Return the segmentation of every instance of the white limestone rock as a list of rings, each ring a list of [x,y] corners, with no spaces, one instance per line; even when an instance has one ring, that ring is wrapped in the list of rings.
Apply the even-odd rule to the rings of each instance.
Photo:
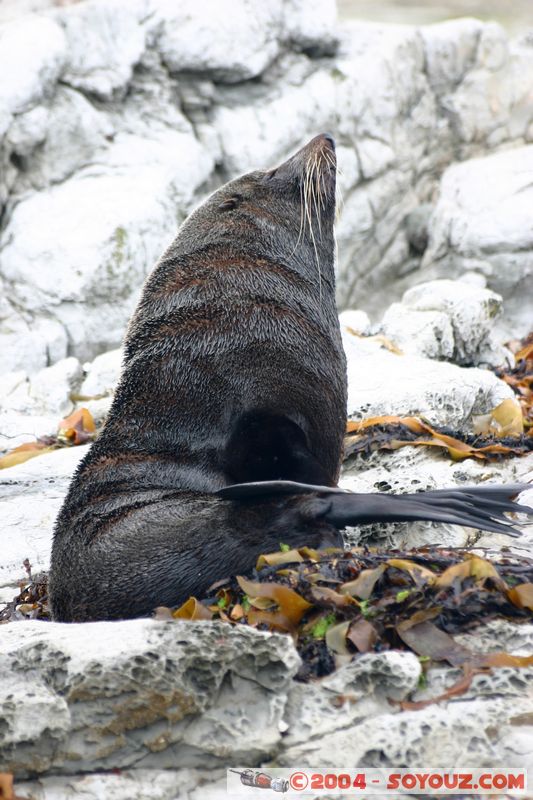
[[[508,45],[498,27],[462,20],[422,29],[355,22],[335,32],[332,0],[313,0],[312,14],[301,0],[263,4],[250,0],[231,4],[231,14],[219,3],[191,7],[166,0],[136,0],[132,3],[92,1],[61,7],[46,17],[32,17],[31,26],[52,25],[50,67],[33,61],[15,120],[0,101],[0,124],[7,128],[0,159],[0,200],[7,208],[1,240],[7,291],[15,285],[17,305],[31,322],[50,314],[67,329],[73,354],[84,359],[118,344],[143,276],[175,231],[175,225],[198,199],[203,184],[216,185],[215,162],[226,176],[275,163],[322,129],[336,134],[345,206],[337,229],[340,257],[338,286],[340,303],[382,312],[417,277],[409,217],[432,196],[440,170],[459,152],[462,157],[496,144],[525,140],[533,115],[528,93],[533,71],[533,53],[525,45]],[[132,281],[101,279],[116,250],[115,232],[122,227],[131,241],[124,258]],[[476,105],[488,80],[494,82],[496,116],[483,119]],[[72,263],[81,273],[72,284],[81,290],[70,297],[61,280]],[[40,369],[50,363],[41,359],[33,368],[15,359],[1,371]],[[314,58],[332,51],[337,34],[342,44],[333,62]],[[42,281],[57,274],[59,291],[43,291]],[[175,70],[200,70],[172,77],[161,63],[162,55]],[[76,250],[65,231],[84,232]],[[145,224],[140,221],[136,196],[147,204]],[[46,218],[48,238],[34,222]],[[231,27],[231,49],[222,34]],[[91,302],[92,286],[86,275],[93,275],[96,291]],[[182,104],[195,130],[179,111]]]
[[[23,370],[31,374],[66,356],[67,346],[67,337],[64,327],[58,322],[51,319],[47,315],[34,319],[30,313],[23,314],[8,301],[6,296],[0,296],[0,374]],[[2,282],[0,277],[0,290],[7,294],[9,290]]]
[[[75,800],[81,796],[86,800],[144,800],[148,797],[153,800],[228,800],[226,770],[174,769],[157,770],[153,769],[134,768],[122,770],[116,773],[100,772],[77,776],[44,776],[36,780],[16,782],[16,790],[22,797],[29,796],[34,800]]]
[[[428,78],[433,89],[440,93],[460,84],[467,72],[474,64],[478,56],[478,46],[481,33],[485,26],[480,20],[466,18],[457,20],[452,20],[421,27],[419,31],[424,43]],[[502,30],[502,38],[506,38]]]
[[[453,277],[472,269],[484,275],[490,288],[502,295],[506,302],[506,313],[516,319],[515,330],[521,327],[525,333],[531,321],[530,285],[533,268],[533,232],[531,224],[533,157],[533,144],[529,146],[474,159],[449,167],[442,179],[439,199],[431,220],[429,245],[423,260],[422,275]]]
[[[503,651],[519,655],[530,655],[533,650],[533,624],[517,624],[502,618],[488,621],[469,631],[454,634],[454,638],[461,644],[468,647],[474,651],[488,653]],[[503,674],[509,675],[508,671],[504,669]]]
[[[381,325],[381,332],[396,343],[405,353],[452,361],[461,365],[479,365],[499,366],[506,362],[510,354],[498,343],[494,334],[494,325],[502,310],[502,298],[488,289],[477,287],[468,282],[443,279],[420,284],[408,290],[403,296],[401,303],[393,304],[384,315]]]
[[[533,758],[531,741],[525,751],[523,739],[513,731],[514,720],[533,710],[533,702],[527,691],[527,675],[522,675],[522,670],[515,668],[507,685],[512,688],[513,680],[522,682],[522,692],[503,696],[497,676],[489,681],[493,689],[484,696],[473,698],[456,698],[450,702],[430,706],[420,711],[391,712],[368,718],[342,730],[323,735],[286,749],[277,759],[277,766],[291,766],[295,764],[312,768],[317,762],[324,766],[354,768],[358,766],[392,768],[401,764],[426,763],[438,768],[460,767],[466,761],[480,767],[493,767],[495,763],[504,763],[510,767],[522,767]],[[496,740],[489,737],[490,729],[499,731]],[[458,678],[457,671],[449,682]]]
[[[60,360],[55,364],[40,371],[31,379],[29,394],[34,399],[36,411],[47,414],[67,415],[73,408],[74,403],[71,397],[72,393],[79,389],[83,374],[81,365],[77,358],[70,357]]]
[[[195,188],[204,181],[211,169],[209,158],[191,133],[155,128],[153,138],[148,140],[135,135],[120,134],[106,156],[107,166],[88,167],[64,183],[31,195],[16,206],[5,232],[6,245],[2,254],[2,273],[11,284],[16,301],[35,315],[49,309],[67,330],[73,354],[82,358],[92,357],[103,350],[118,345],[145,276],[176,232],[176,201],[190,201]],[[16,350],[7,369],[28,368]]]
[[[378,654],[365,654],[344,665],[320,681],[307,684],[295,683],[290,693],[284,717],[288,727],[283,740],[284,747],[290,747],[351,726],[368,717],[387,712],[391,709],[390,700],[401,701],[416,689],[421,671],[420,663],[413,653],[391,651]],[[342,697],[351,698],[346,702],[337,702]]]
[[[283,91],[276,85],[260,92],[256,97],[243,96],[240,103],[229,102],[214,109],[213,124],[220,144],[225,168],[233,175],[253,170],[273,167],[318,132],[330,130],[336,107],[335,82],[330,72],[322,70],[302,75],[302,70],[307,65],[298,59],[289,61],[287,67],[283,72]]]
[[[438,756],[432,745],[431,736],[434,726],[439,729],[442,717],[433,713],[442,706],[431,706],[414,713],[402,712],[390,702],[409,698],[428,699],[439,694],[459,677],[458,671],[445,667],[432,669],[429,673],[428,688],[416,691],[421,664],[413,653],[392,652],[365,654],[316,684],[304,686],[295,685],[289,697],[287,715],[290,725],[285,738],[281,761],[288,765],[292,756],[298,759],[308,747],[310,751],[306,764],[325,761],[332,766],[383,766],[379,759],[390,760],[390,766],[408,763],[399,753],[403,746],[427,748],[433,757]],[[483,675],[475,679],[471,690],[462,697],[462,709],[466,719],[478,717],[478,698],[483,697],[482,713],[490,714],[490,700],[503,696],[509,704],[501,703],[498,711],[507,722],[510,739],[502,746],[501,753],[506,752],[517,763],[520,753],[520,738],[513,736],[512,726],[521,697],[530,703],[527,686],[532,669],[499,669],[485,679]],[[483,626],[460,639],[475,652],[490,652],[505,650],[520,654],[533,634],[533,626],[519,626],[504,622],[485,631]],[[345,733],[353,749],[343,746],[341,754],[335,755],[334,745]],[[431,729],[428,742],[418,741],[421,726],[427,725]],[[455,745],[446,739],[450,732],[446,731],[438,738],[448,751]],[[485,647],[488,633],[494,635],[490,647]],[[460,759],[460,749],[455,749],[456,757]],[[467,738],[473,738],[473,725]],[[490,753],[487,739],[484,744]],[[448,765],[445,759],[439,764]],[[457,718],[452,725],[459,725]]]
[[[482,461],[471,458],[455,462],[450,459],[446,451],[431,447],[415,447],[407,446],[391,452],[376,452],[366,457],[359,456],[348,460],[344,465],[340,483],[343,488],[357,492],[380,492],[405,493],[436,489],[493,483],[529,483],[533,475],[533,454],[523,458],[512,458],[499,462]],[[492,549],[497,552],[504,546],[518,547],[522,553],[533,548],[533,533],[527,517],[515,519],[515,524],[522,533],[520,540],[514,540],[503,534],[484,532],[461,526],[423,521],[404,523],[375,523],[349,529],[344,536],[349,544],[358,545],[365,541],[380,547],[412,548],[438,543],[445,547],[471,547],[475,544]],[[525,491],[519,497],[519,503],[531,507],[533,503],[533,492]]]
[[[0,686],[0,709],[5,725],[0,736],[0,759],[8,772],[16,765],[17,775],[48,772],[68,774],[134,766],[160,769],[199,766],[209,770],[229,763],[266,759],[280,744],[279,722],[300,659],[287,636],[207,622],[159,622],[141,619],[124,622],[63,625],[55,623],[31,622],[4,626],[0,659],[1,672],[12,676]],[[28,671],[32,674],[33,698],[28,697]],[[31,723],[37,712],[41,715],[37,730]],[[91,648],[86,647],[90,627]]]
[[[0,514],[2,521],[2,558],[0,564],[0,599],[4,602],[12,600],[16,593],[18,582],[26,578],[22,563],[28,557],[35,572],[49,569],[53,529],[55,520],[67,491],[72,475],[80,460],[87,451],[88,446],[71,447],[38,456],[22,464],[0,471]],[[33,421],[34,430],[49,434],[56,432],[58,420],[43,418],[38,429],[38,418],[29,418],[27,425],[28,432]],[[5,430],[2,415],[0,415],[0,432]]]
[[[20,445],[34,440],[39,437],[51,435],[57,432],[58,419],[54,416],[40,416],[23,414],[4,407],[2,398],[0,395],[0,452],[2,453]],[[26,385],[27,381],[24,372],[8,374],[7,379],[12,381],[13,375],[21,376],[21,380],[16,382],[16,386]],[[7,472],[4,477],[7,482]],[[7,376],[1,376],[3,380]]]
[[[422,246],[410,253],[404,239],[406,232],[412,237],[412,213],[432,200],[440,172],[458,157],[464,159],[497,146],[527,142],[533,115],[530,87],[533,79],[533,49],[517,43],[509,43],[499,26],[472,20],[456,20],[415,30],[405,26],[381,26],[359,23],[344,27],[341,53],[336,62],[337,107],[345,110],[336,130],[353,143],[363,161],[368,141],[379,143],[370,150],[383,153],[383,165],[370,163],[361,170],[374,178],[347,195],[337,232],[341,257],[339,265],[339,296],[343,305],[362,305],[370,312],[380,312],[409,286],[421,281],[416,271]],[[451,276],[445,266],[440,272],[426,273],[426,278]],[[466,264],[451,275],[455,277],[466,268]],[[496,284],[489,287],[506,296]],[[483,194],[476,186],[475,196]],[[446,227],[441,233],[446,242]]]
[[[28,15],[0,25],[0,73],[10,78],[2,81],[0,89],[0,111],[9,115],[21,113],[41,100],[48,92],[52,91],[55,83],[61,75],[67,59],[67,43],[61,27],[50,18],[36,15]],[[3,120],[9,124],[10,116],[5,116]],[[7,126],[0,133],[4,133]]]
[[[257,0],[208,0],[202,4],[202,14],[198,15],[198,7],[194,0],[185,0],[177,4],[171,0],[158,0],[154,7],[156,18],[161,21],[157,37],[157,47],[165,64],[171,72],[203,73],[221,83],[233,84],[254,78],[266,70],[277,57],[289,48],[310,51],[316,54],[331,54],[335,47],[336,39],[335,27],[336,11],[334,0],[314,0],[311,4],[296,0],[274,0],[266,4]]]
[[[453,360],[454,350],[454,338],[452,325],[449,316],[441,311],[431,310],[412,310],[402,303],[394,303],[387,309],[380,325],[381,333],[393,342],[404,354],[415,355],[437,360]]]
[[[17,177],[16,187],[19,194],[46,188],[52,184],[61,182],[99,156],[108,145],[115,132],[113,124],[105,112],[98,110],[80,92],[66,86],[57,87],[53,99],[16,117],[6,136],[5,143],[9,149],[24,165]]]
[[[114,398],[110,395],[96,399],[86,399],[78,400],[76,404],[76,410],[86,408],[91,415],[95,423],[97,429],[99,429],[104,423],[109,413],[113,399]]]
[[[371,324],[370,319],[367,313],[360,309],[347,309],[339,314],[339,320],[341,327],[346,329],[350,332],[362,335],[368,334],[370,332]]]
[[[140,59],[145,49],[146,32],[142,24],[143,19],[151,12],[148,0],[128,0],[127,4],[120,0],[88,0],[56,13],[56,19],[64,29],[69,51],[69,60],[62,79],[69,85],[101,100],[109,100],[124,92],[131,77],[133,68]]]
[[[2,210],[16,181],[20,156],[10,145],[9,137],[10,127],[18,124],[19,115],[30,114],[33,118],[39,117],[42,123],[44,112],[43,106],[53,96],[56,84],[64,69],[68,55],[67,43],[62,30],[53,20],[43,16],[30,14],[0,24],[0,74],[10,77],[3,80],[0,89],[0,211]],[[35,139],[31,146],[36,146],[44,137],[34,126]]]
[[[464,429],[470,422],[473,415],[487,413],[504,400],[514,397],[512,389],[491,372],[476,368],[465,368],[412,355],[398,355],[385,349],[376,341],[362,339],[343,331],[343,340],[348,360],[348,416],[355,419],[385,414],[422,415],[431,423]]]
[[[0,412],[30,413],[35,410],[33,401],[29,394],[29,382],[27,373],[23,370],[6,373],[0,376]]]
[[[22,370],[18,371],[6,373],[0,376],[0,403],[5,402],[6,398],[22,384],[27,382],[27,375],[25,371]]]
[[[96,357],[92,363],[84,365],[84,369],[86,374],[80,389],[81,397],[98,398],[112,394],[118,381],[122,365],[123,353],[122,349],[116,349],[102,354]]]
[[[530,140],[528,133],[533,109],[530,91],[531,72],[533,61],[533,54],[530,46],[508,40],[502,28],[498,24],[489,23],[481,30],[476,61],[454,93],[443,96],[441,101],[448,114],[457,139],[458,151],[462,156],[478,154],[479,141],[485,141],[488,149],[496,148],[507,142],[521,144]]]
[[[337,9],[335,0],[290,0],[283,5],[284,16],[282,26],[282,36],[293,48],[309,51],[314,55],[331,55],[336,47],[338,35],[337,24]]]
[[[197,12],[198,7],[194,0],[183,0],[178,4],[170,0],[164,0],[157,3],[157,14],[163,19],[163,27],[158,39],[158,45],[163,61],[171,72],[185,71],[206,73],[219,81],[232,83],[249,79],[258,75],[280,54],[280,41],[282,33],[283,3],[279,0],[263,4],[258,0],[204,0],[201,16]]]

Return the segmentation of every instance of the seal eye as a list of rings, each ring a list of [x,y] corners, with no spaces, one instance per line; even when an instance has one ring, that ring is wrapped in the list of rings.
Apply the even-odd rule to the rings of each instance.
[[[234,195],[221,202],[218,207],[218,210],[223,211],[231,210],[235,208],[243,199],[241,195]]]

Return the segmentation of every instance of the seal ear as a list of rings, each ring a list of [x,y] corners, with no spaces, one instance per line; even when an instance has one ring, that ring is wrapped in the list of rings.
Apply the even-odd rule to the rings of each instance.
[[[243,199],[241,195],[234,195],[228,198],[227,198],[220,203],[218,207],[218,211],[224,211],[231,210],[235,209],[242,200]]]

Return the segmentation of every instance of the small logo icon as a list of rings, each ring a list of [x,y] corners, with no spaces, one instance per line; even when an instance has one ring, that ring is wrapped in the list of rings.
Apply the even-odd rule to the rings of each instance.
[[[269,789],[276,792],[284,793],[288,791],[289,787],[289,781],[284,778],[274,778],[263,772],[250,769],[241,771],[230,769],[229,771],[239,775],[242,784],[251,787],[265,789]]]

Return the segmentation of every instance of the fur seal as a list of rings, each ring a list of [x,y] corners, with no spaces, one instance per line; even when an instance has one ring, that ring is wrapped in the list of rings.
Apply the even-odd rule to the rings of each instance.
[[[514,533],[502,512],[518,508],[508,499],[523,487],[491,487],[397,496],[349,494],[337,489],[346,416],[346,368],[335,302],[334,235],[336,168],[335,145],[331,136],[322,133],[276,169],[252,172],[226,184],[190,215],[149,276],[127,332],[122,375],[104,429],[77,470],[56,523],[49,587],[54,619],[72,621],[126,618],[150,614],[157,605],[178,605],[191,594],[202,595],[215,580],[252,569],[259,553],[278,549],[280,541],[293,546],[341,543],[339,531],[348,524],[382,520],[433,519]]]

